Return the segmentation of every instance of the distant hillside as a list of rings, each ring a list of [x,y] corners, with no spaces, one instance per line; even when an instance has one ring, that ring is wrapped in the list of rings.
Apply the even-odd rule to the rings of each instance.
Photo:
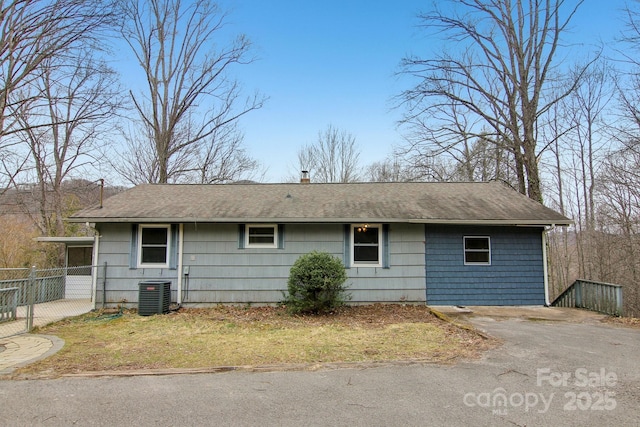
[[[41,207],[40,201],[43,199],[43,193],[37,184],[28,184],[20,184],[14,187],[7,188],[0,192],[0,215],[26,215],[30,216],[37,215]],[[99,182],[83,180],[84,179],[75,179],[64,182],[62,191],[65,204],[69,210],[73,211],[100,204],[101,186]],[[105,186],[103,190],[103,199],[118,193],[124,191],[127,187],[113,186]],[[52,190],[45,190],[44,198],[47,198],[47,206],[53,199],[52,194]]]

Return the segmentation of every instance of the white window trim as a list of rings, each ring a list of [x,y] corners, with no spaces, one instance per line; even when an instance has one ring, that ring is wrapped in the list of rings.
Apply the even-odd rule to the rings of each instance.
[[[350,238],[351,242],[350,261],[352,267],[361,267],[382,268],[382,249],[383,245],[382,238],[383,238],[382,231],[382,224],[367,224],[368,228],[378,228],[378,263],[360,262],[355,261],[355,231],[358,227],[362,227],[364,224],[351,224],[351,234]]]
[[[485,266],[490,266],[492,262],[491,240],[490,236],[478,236],[470,235],[463,237],[463,257],[464,265]],[[486,253],[487,250],[466,250],[466,242],[467,238],[474,239],[487,239],[488,242],[488,262],[466,262],[466,252],[479,252]]]
[[[277,248],[278,244],[278,228],[277,224],[246,224],[245,229],[245,248]],[[273,243],[250,243],[249,236],[250,238],[250,229],[253,228],[273,228]]]
[[[169,262],[171,243],[171,225],[167,224],[140,224],[138,227],[138,268],[169,268]],[[162,228],[167,230],[166,259],[166,263],[142,263],[142,230],[147,228]]]

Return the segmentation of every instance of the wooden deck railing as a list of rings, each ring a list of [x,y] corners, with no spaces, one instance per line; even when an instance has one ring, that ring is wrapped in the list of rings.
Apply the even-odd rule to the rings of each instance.
[[[623,316],[623,303],[622,286],[611,284],[578,279],[550,304],[553,306],[582,308],[602,313],[618,316]]]
[[[44,277],[16,279],[10,280],[0,280],[0,289],[13,288],[18,288],[17,295],[18,306],[22,306],[30,304],[30,298],[33,298],[33,303],[41,303],[58,300],[64,298],[65,279],[64,275],[58,274],[51,274]],[[32,289],[33,295],[29,296],[29,286],[33,281]]]

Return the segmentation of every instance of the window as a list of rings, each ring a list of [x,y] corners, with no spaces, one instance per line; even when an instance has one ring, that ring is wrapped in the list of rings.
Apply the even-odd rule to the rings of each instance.
[[[274,248],[277,246],[278,236],[278,226],[271,224],[266,225],[262,224],[260,225],[247,225],[246,238],[246,247],[249,248],[255,247],[256,248]]]
[[[464,236],[464,264],[476,264],[489,265],[491,264],[490,245],[490,238],[483,236]]]
[[[139,225],[139,267],[153,267],[164,268],[168,267],[168,263],[169,257],[168,253],[170,245],[170,226],[164,225],[153,226],[149,225]]]
[[[353,247],[351,264],[354,266],[360,266],[381,267],[381,240],[382,242],[381,233],[382,227],[379,225],[360,224],[362,225],[352,225],[352,237]]]
[[[69,267],[66,275],[91,275],[92,257],[93,248],[89,246],[85,246],[79,247],[71,246],[67,248],[67,267]]]

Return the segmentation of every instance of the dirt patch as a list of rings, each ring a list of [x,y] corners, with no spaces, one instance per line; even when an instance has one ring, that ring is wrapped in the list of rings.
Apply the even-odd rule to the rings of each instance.
[[[421,323],[437,321],[436,317],[428,307],[420,305],[373,304],[371,305],[345,306],[332,313],[324,315],[289,315],[283,307],[276,307],[270,306],[249,308],[230,306],[221,306],[213,308],[189,309],[183,309],[170,314],[179,318],[202,319],[202,318],[221,321],[230,320],[246,323],[270,321],[280,325],[297,326],[303,325],[316,326],[338,324],[355,328],[365,326],[369,328],[380,328],[386,325],[401,323]]]
[[[640,328],[640,318],[626,317],[608,317],[605,321],[610,324],[634,328]]]

